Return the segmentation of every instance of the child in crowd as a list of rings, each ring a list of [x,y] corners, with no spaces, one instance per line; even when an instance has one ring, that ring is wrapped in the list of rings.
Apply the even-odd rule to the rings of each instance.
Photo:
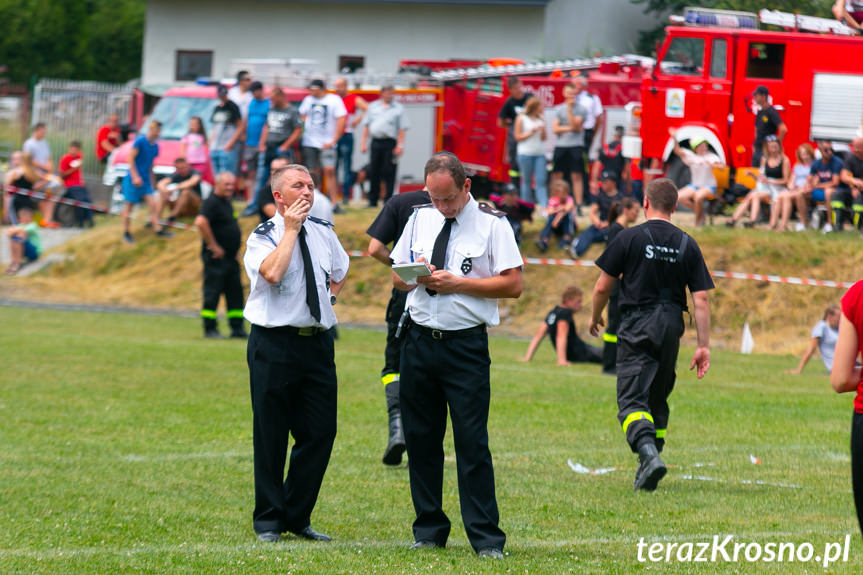
[[[585,343],[578,335],[573,318],[574,314],[582,309],[583,291],[577,287],[571,285],[562,293],[562,303],[548,313],[543,323],[530,343],[525,355],[520,361],[527,362],[531,360],[544,337],[548,334],[557,356],[557,365],[564,366],[574,362],[602,363],[603,350]]]
[[[795,231],[804,231],[808,224],[808,201],[811,190],[807,184],[808,177],[811,172],[811,168],[814,161],[814,148],[808,143],[799,145],[795,153],[797,160],[792,169],[792,182],[789,188],[789,193],[785,196],[788,206],[782,208],[788,210],[790,216],[791,204],[796,205],[799,221],[795,227]]]
[[[38,226],[33,220],[33,209],[26,207],[19,210],[17,214],[19,224],[8,228],[7,233],[10,240],[11,263],[4,273],[8,275],[15,275],[20,269],[23,263],[34,261],[41,255],[42,247],[41,239],[38,232]]]
[[[188,133],[181,138],[181,145],[179,157],[184,157],[189,163],[191,168],[199,173],[204,181],[212,181],[209,153],[207,145],[207,139],[204,126],[201,117],[195,116],[190,119]]]
[[[59,172],[66,189],[64,197],[83,202],[92,203],[82,176],[83,155],[81,149],[80,141],[72,141],[69,146],[65,155],[61,157],[59,165]],[[78,227],[82,228],[86,225],[93,227],[93,218],[91,210],[83,207],[75,207],[76,222]]]
[[[574,215],[575,206],[570,191],[569,183],[561,179],[554,182],[551,186],[551,196],[548,201],[547,218],[546,224],[535,244],[543,254],[548,249],[548,241],[552,233],[562,238],[557,247],[565,250],[569,245],[576,230]]]
[[[519,189],[512,183],[503,185],[502,196],[490,196],[490,199],[494,202],[497,209],[506,213],[506,217],[512,228],[515,236],[516,242],[521,246],[521,237],[524,221],[532,221],[532,217],[535,205],[529,202],[519,199]]]

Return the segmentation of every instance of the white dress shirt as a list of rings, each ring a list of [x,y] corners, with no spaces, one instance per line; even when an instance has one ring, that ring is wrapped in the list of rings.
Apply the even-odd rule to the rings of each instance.
[[[485,278],[500,275],[504,270],[522,267],[523,262],[510,225],[505,217],[499,217],[481,210],[477,201],[471,196],[467,204],[456,217],[451,229],[444,269],[456,276],[475,278]],[[419,325],[440,330],[461,330],[484,324],[494,326],[499,324],[497,298],[482,298],[459,293],[430,296],[424,287],[420,285],[408,293],[407,304],[412,320]],[[445,222],[443,214],[431,205],[416,207],[391,255],[394,263],[411,263],[422,257],[431,262],[434,243]]]
[[[274,251],[285,233],[283,217],[278,214],[252,231],[247,241],[244,264],[250,283],[250,292],[244,311],[244,317],[253,324],[264,327],[292,326],[297,327],[319,326],[327,329],[338,323],[330,299],[329,281],[339,282],[345,277],[349,267],[349,259],[331,226],[308,219],[302,224],[306,230],[306,238],[314,268],[321,314],[321,321],[317,324],[306,303],[305,271],[298,236],[288,269],[279,283],[271,284],[261,276],[259,271],[264,259]]]

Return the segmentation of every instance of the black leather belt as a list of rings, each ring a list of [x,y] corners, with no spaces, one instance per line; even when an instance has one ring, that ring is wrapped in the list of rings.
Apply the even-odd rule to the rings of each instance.
[[[486,333],[487,329],[486,324],[460,330],[440,330],[427,327],[416,324],[412,324],[412,328],[420,330],[423,333],[437,340],[461,338],[474,336]]]
[[[306,337],[315,336],[328,330],[326,328],[314,326],[305,327],[283,326],[279,326],[265,329],[270,329],[284,333]]]

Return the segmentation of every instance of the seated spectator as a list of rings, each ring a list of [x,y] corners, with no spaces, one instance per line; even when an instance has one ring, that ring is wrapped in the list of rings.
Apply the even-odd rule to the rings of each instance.
[[[573,256],[577,258],[584,254],[593,243],[606,241],[609,222],[607,218],[609,209],[612,203],[622,201],[623,197],[617,189],[615,175],[609,172],[603,172],[602,176],[600,193],[592,197],[592,203],[590,213],[591,225],[582,232],[572,247]]]
[[[0,198],[2,198],[2,203],[0,203],[0,209],[2,209],[3,215],[2,224],[8,224],[14,223],[15,217],[12,213],[12,202],[15,195],[6,190],[7,186],[3,185],[0,189]],[[15,170],[20,167],[22,151],[13,151],[10,158],[10,162],[6,174]]]
[[[562,303],[549,312],[530,343],[524,357],[519,360],[527,363],[532,359],[542,340],[547,334],[556,352],[558,366],[567,366],[572,362],[579,362],[602,363],[602,348],[587,345],[578,335],[573,317],[574,314],[582,309],[582,290],[577,287],[571,286],[564,291],[562,297]]]
[[[750,220],[744,223],[744,227],[752,227],[758,222],[762,202],[769,200],[775,202],[779,195],[787,192],[787,185],[791,176],[790,161],[787,156],[783,154],[780,142],[775,136],[766,136],[756,187],[747,194],[726,225],[732,228],[748,209],[750,213]],[[775,225],[775,208],[771,217],[771,230]]]
[[[790,374],[800,374],[817,349],[820,354],[823,363],[828,373],[832,370],[834,352],[838,336],[838,331],[841,315],[841,311],[839,305],[831,305],[825,310],[824,317],[813,328],[808,346],[796,369],[785,371]]]
[[[703,138],[694,138],[690,143],[691,150],[680,148],[675,129],[670,129],[669,132],[674,142],[673,152],[689,167],[691,175],[691,182],[678,191],[678,203],[694,212],[695,216],[695,226],[700,227],[705,223],[704,201],[715,198],[717,183],[712,169],[725,167],[720,158],[710,150],[707,140]]]
[[[17,167],[9,170],[5,175],[4,188],[9,197],[9,209],[10,223],[17,224],[16,214],[22,209],[27,208],[35,212],[37,202],[31,197],[15,193],[17,191],[42,191],[49,183],[46,177],[40,174],[36,169],[30,152],[21,152],[19,158]]]
[[[513,230],[517,244],[521,246],[521,237],[523,229],[523,221],[532,221],[535,204],[521,200],[519,197],[519,190],[513,183],[506,183],[502,189],[502,196],[491,195],[490,199],[494,202],[497,209],[504,212]]]
[[[833,15],[839,21],[847,25],[859,33],[863,32],[863,1],[859,0],[836,0],[832,8]]]
[[[20,270],[22,265],[36,260],[41,255],[42,245],[38,230],[38,226],[33,220],[33,209],[29,207],[23,207],[17,211],[17,220],[19,224],[11,227],[6,231],[10,242],[11,263],[4,273],[8,275],[14,275]]]
[[[829,234],[833,229],[832,197],[841,184],[840,177],[843,166],[842,160],[834,153],[832,145],[829,141],[821,140],[817,144],[821,157],[813,161],[809,177],[807,181],[807,193],[811,201],[824,204],[827,211],[827,223],[824,227],[824,232]]]
[[[66,190],[65,197],[90,204],[91,200],[83,179],[81,167],[83,163],[83,157],[80,142],[72,141],[69,146],[66,154],[61,157],[59,165],[59,174],[63,181]],[[92,227],[93,223],[92,210],[82,207],[75,207],[76,223],[79,228],[83,228],[86,224]]]
[[[201,176],[199,172],[191,168],[190,164],[183,157],[179,157],[174,160],[175,171],[172,175],[160,179],[157,183],[157,189],[159,193],[157,208],[157,217],[161,217],[166,206],[170,208],[169,222],[173,222],[177,217],[192,217],[197,215],[202,202],[201,189]]]
[[[814,150],[809,143],[799,145],[795,153],[797,161],[792,168],[792,180],[787,197],[787,206],[782,206],[783,216],[787,208],[790,218],[790,212],[793,205],[797,207],[799,221],[795,227],[795,231],[804,231],[808,225],[808,197],[811,192],[808,182],[814,160]]]
[[[863,228],[863,136],[852,139],[851,148],[851,153],[845,161],[839,178],[846,187],[840,188],[834,195],[831,204],[834,218],[833,226],[836,231],[841,231],[845,219],[850,219],[854,227],[859,231]]]
[[[548,247],[548,241],[552,233],[561,238],[558,247],[565,250],[571,242],[576,229],[574,216],[575,204],[570,192],[570,186],[564,179],[554,181],[550,187],[551,194],[548,203],[546,224],[541,232],[536,244],[540,251],[544,253]]]
[[[262,223],[275,216],[277,211],[271,188],[271,179],[267,177],[260,190],[258,196],[258,212],[259,218]],[[280,168],[289,164],[288,158],[278,157],[272,160],[269,170],[270,175]]]

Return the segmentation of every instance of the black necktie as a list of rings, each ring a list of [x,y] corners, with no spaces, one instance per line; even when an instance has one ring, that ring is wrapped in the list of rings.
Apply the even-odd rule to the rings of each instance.
[[[455,218],[447,218],[442,228],[435,241],[432,254],[431,263],[437,270],[443,270],[445,266],[445,261],[447,248],[451,233],[452,224],[455,222]],[[437,291],[426,288],[427,293],[431,296],[437,295]]]
[[[306,239],[306,230],[302,226],[299,233],[299,243],[304,266],[304,272],[306,284],[306,302],[313,317],[319,324],[321,319],[320,304],[317,289],[312,260]]]

